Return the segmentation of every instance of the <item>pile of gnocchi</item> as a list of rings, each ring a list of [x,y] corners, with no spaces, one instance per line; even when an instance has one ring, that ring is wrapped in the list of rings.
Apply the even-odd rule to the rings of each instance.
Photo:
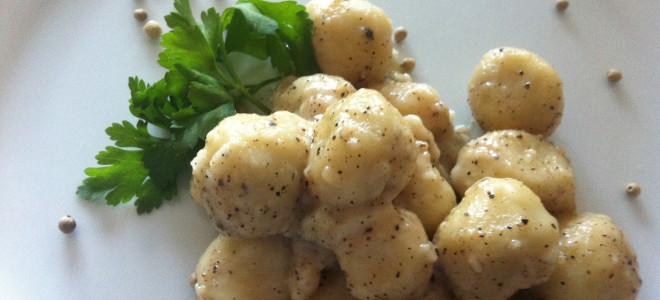
[[[393,47],[392,23],[383,10],[364,0],[311,0],[306,6],[314,25],[313,45],[322,74],[284,79],[272,94],[273,114],[266,116],[244,113],[227,118],[208,133],[205,146],[193,160],[192,199],[204,208],[220,232],[202,256],[192,276],[198,299],[634,299],[641,285],[636,255],[620,228],[606,215],[576,211],[574,173],[563,149],[546,140],[561,122],[564,105],[561,79],[551,65],[539,56],[524,49],[496,48],[484,55],[468,85],[469,103],[476,121],[486,134],[472,139],[452,123],[452,112],[430,85],[413,81],[404,71]]]

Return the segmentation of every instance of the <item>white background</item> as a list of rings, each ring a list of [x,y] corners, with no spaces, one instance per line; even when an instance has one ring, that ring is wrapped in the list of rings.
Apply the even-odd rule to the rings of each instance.
[[[113,207],[77,199],[74,191],[84,178],[83,168],[95,165],[94,155],[110,143],[103,130],[112,123],[126,119],[134,121],[128,110],[127,77],[138,75],[150,82],[158,80],[165,71],[157,65],[158,42],[147,37],[131,14],[136,7],[144,7],[152,18],[164,23],[163,17],[171,8],[171,1],[88,1],[78,0],[20,1],[0,0],[0,299],[195,299],[187,280],[199,257],[216,233],[202,210],[190,200],[184,179],[178,197],[150,215],[137,216],[132,205]],[[631,1],[572,1],[566,13],[557,13],[552,0],[518,1],[373,1],[388,12],[395,26],[406,26],[410,33],[401,50],[418,60],[414,77],[435,87],[457,115],[456,124],[468,124],[472,121],[467,105],[466,85],[480,57],[490,49],[502,46],[522,47],[534,51],[553,64],[563,79],[566,104],[563,122],[550,140],[565,148],[577,175],[578,209],[609,214],[626,233],[638,254],[643,285],[638,299],[654,299],[660,292],[660,198],[660,98],[660,2],[651,0]],[[66,213],[75,216],[79,226],[71,236],[59,233],[57,220]],[[613,87],[605,80],[605,71],[613,66],[623,70],[623,80]],[[640,182],[643,191],[639,199],[627,199],[624,190],[629,181]],[[196,9],[227,5],[226,1],[192,1]]]

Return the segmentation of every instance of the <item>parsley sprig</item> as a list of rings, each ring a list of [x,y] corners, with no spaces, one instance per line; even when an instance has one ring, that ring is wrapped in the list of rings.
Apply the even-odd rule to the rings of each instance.
[[[130,91],[129,110],[138,120],[135,125],[127,121],[112,124],[105,131],[114,143],[96,155],[99,166],[85,169],[86,178],[77,190],[77,195],[88,200],[105,200],[108,205],[127,203],[134,199],[138,214],[147,213],[160,207],[164,200],[171,200],[177,194],[177,176],[190,170],[189,163],[203,145],[206,134],[224,118],[236,114],[238,105],[245,101],[265,113],[270,113],[269,106],[254,95],[265,86],[291,74],[306,75],[318,72],[311,41],[313,26],[304,7],[293,1],[273,2],[258,0],[242,0],[220,13],[211,8],[201,13],[200,23],[195,19],[188,0],[174,0],[174,11],[164,18],[171,31],[162,36],[161,45],[165,48],[159,55],[158,64],[167,69],[164,78],[150,85],[137,77],[130,77],[128,84]],[[256,83],[247,83],[249,78],[242,78],[230,54],[235,52],[247,54],[273,67],[279,75]],[[149,126],[160,128],[165,134],[153,135]]]

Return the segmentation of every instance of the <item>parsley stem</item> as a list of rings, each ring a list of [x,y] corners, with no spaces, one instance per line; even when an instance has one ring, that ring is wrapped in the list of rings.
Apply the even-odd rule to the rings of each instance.
[[[265,86],[274,82],[276,82],[282,79],[282,77],[280,76],[275,76],[277,77],[270,78],[256,84],[248,85],[246,86],[251,94],[253,94],[257,92],[262,88]]]
[[[271,114],[271,109],[262,103],[251,94],[245,87],[241,85],[240,87],[237,87],[237,91],[238,89],[244,97],[263,112],[267,114]]]
[[[227,71],[231,77],[233,85],[236,89],[239,86],[243,87],[243,85],[239,77],[235,71],[233,66],[229,59],[228,60],[228,55],[224,46],[220,46],[219,48],[221,57]]]
[[[219,79],[227,85],[234,87],[234,85],[232,81],[227,78],[227,77],[223,71],[219,68],[217,64],[215,64],[215,73],[218,75]]]
[[[228,53],[227,53],[223,43],[220,43],[218,50],[222,62],[224,62],[224,66],[231,78],[231,80],[228,80],[223,72],[218,68],[216,63],[216,72],[218,72],[224,81],[225,81],[229,84],[240,93],[243,97],[249,101],[263,112],[270,115],[271,110],[257,99],[254,96],[245,86],[236,72],[232,64],[228,58]]]

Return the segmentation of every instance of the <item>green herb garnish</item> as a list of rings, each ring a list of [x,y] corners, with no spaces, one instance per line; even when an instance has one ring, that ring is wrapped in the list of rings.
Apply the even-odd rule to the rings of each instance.
[[[190,170],[190,162],[203,145],[206,134],[223,119],[236,113],[237,105],[247,103],[264,113],[270,113],[269,106],[254,95],[265,86],[291,74],[302,76],[318,72],[311,41],[313,26],[304,7],[293,1],[269,2],[258,0],[241,0],[219,14],[213,7],[201,13],[201,23],[194,18],[188,0],[174,0],[174,11],[164,18],[172,30],[162,36],[161,45],[165,48],[159,55],[158,63],[168,70],[163,79],[148,85],[137,77],[129,77],[130,99],[130,112],[139,119],[135,125],[127,121],[113,124],[105,130],[114,143],[96,156],[99,166],[85,169],[86,178],[77,190],[77,195],[88,200],[105,200],[110,206],[129,202],[134,199],[138,214],[147,213],[161,206],[164,200],[170,200],[177,192],[177,176]],[[247,54],[273,67],[278,75],[255,84],[239,76],[237,61],[230,56],[233,52]],[[156,136],[148,130],[148,125],[162,129],[165,134]]]

